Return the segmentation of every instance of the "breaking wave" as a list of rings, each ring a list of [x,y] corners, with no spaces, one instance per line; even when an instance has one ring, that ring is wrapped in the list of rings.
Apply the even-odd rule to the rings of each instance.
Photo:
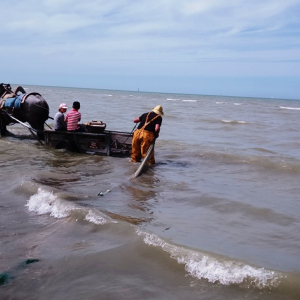
[[[43,215],[47,214],[55,218],[65,218],[70,216],[74,212],[79,212],[82,218],[82,219],[94,224],[98,225],[102,225],[108,223],[117,223],[117,222],[102,214],[97,210],[89,208],[82,207],[72,202],[67,201],[59,198],[52,192],[46,191],[39,187],[37,194],[32,195],[25,206],[28,207],[28,210],[35,213],[39,215]]]
[[[39,215],[48,214],[53,217],[58,218],[63,218],[68,217],[73,210],[76,209],[72,203],[64,201],[60,199],[54,194],[50,192],[42,190],[43,189],[39,188],[37,193],[30,197],[26,205],[28,207],[29,211],[34,212]]]
[[[280,106],[281,109],[294,110],[300,110],[300,108],[288,107],[286,107]]]
[[[192,99],[179,99],[167,98],[167,101],[175,101],[190,102],[200,102],[198,100]]]
[[[237,124],[247,124],[247,122],[245,121],[231,120],[222,119],[223,124],[224,123]]]
[[[107,223],[107,220],[103,217],[100,215],[96,213],[91,210],[90,209],[85,217],[85,221],[86,220],[97,225],[101,225]],[[115,221],[114,221],[115,223],[117,222]]]
[[[209,282],[214,283],[219,283],[225,285],[237,284],[247,288],[252,287],[258,288],[260,289],[268,287],[275,287],[279,285],[283,276],[277,272],[271,270],[267,270],[263,268],[254,267],[238,261],[231,260],[194,251],[170,244],[154,234],[147,233],[137,229],[137,234],[143,237],[144,242],[148,245],[161,248],[165,252],[169,253],[171,258],[176,260],[179,263],[185,265],[185,270],[192,276],[199,279],[205,279]]]

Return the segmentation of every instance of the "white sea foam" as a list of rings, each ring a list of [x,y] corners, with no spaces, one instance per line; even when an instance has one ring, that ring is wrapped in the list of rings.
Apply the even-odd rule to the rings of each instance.
[[[108,220],[106,219],[102,216],[91,210],[90,209],[85,217],[85,221],[86,220],[97,225],[102,225],[108,223]],[[112,221],[109,223],[114,222],[112,223],[117,223],[116,221]]]
[[[296,110],[300,110],[300,108],[286,107],[280,106],[281,109]]]
[[[64,218],[70,216],[72,211],[80,211],[84,216],[85,214],[84,220],[97,225],[101,225],[107,223],[118,223],[107,216],[103,216],[98,210],[94,211],[91,209],[87,209],[76,204],[71,202],[60,199],[53,193],[39,188],[37,193],[30,197],[26,205],[30,211],[34,212],[39,215],[48,214],[55,218]]]
[[[167,98],[168,101],[176,101],[191,102],[198,102],[198,100],[190,99],[179,99]]]
[[[226,104],[226,102],[216,102],[216,104]]]
[[[238,105],[238,106],[243,104],[239,103],[234,103],[234,105]]]
[[[264,268],[255,268],[251,266],[240,263],[233,261],[225,261],[217,260],[213,258],[207,256],[203,256],[200,260],[194,260],[192,259],[184,263],[186,264],[186,270],[193,276],[199,278],[204,278],[213,283],[218,282],[225,285],[235,284],[239,284],[247,281],[257,287],[261,288],[276,285],[277,276],[276,276],[274,271],[265,270]]]
[[[34,212],[40,215],[45,214],[49,214],[54,217],[57,218],[63,218],[69,216],[70,212],[74,209],[74,206],[70,203],[65,201],[63,202],[52,193],[48,191],[43,190],[39,188],[37,193],[32,196],[31,196],[26,205],[30,211]]]
[[[240,124],[245,124],[248,122],[244,121],[230,120],[222,119],[222,122],[226,123],[230,123],[235,124],[233,123]]]
[[[203,253],[190,250],[167,243],[162,239],[156,235],[137,230],[137,234],[144,237],[144,242],[148,245],[162,248],[165,251],[169,253],[171,258],[177,260],[177,263],[184,264],[187,272],[194,277],[201,279],[205,279],[212,283],[220,283],[224,285],[241,284],[248,286],[252,285],[258,288],[277,286],[280,282],[280,276],[276,272],[262,268],[256,268],[240,262],[217,257],[213,257]]]

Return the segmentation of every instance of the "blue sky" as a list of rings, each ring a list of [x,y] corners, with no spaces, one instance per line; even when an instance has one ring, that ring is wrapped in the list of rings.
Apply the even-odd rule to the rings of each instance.
[[[83,87],[106,89],[197,94],[265,97],[300,99],[300,0],[137,0],[90,0],[86,1],[78,0],[1,0],[1,37],[0,52],[1,58],[0,81],[6,83]]]

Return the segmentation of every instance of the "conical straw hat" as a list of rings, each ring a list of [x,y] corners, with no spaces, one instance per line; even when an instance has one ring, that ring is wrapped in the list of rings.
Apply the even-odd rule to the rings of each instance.
[[[163,109],[161,105],[158,105],[151,110],[157,114],[162,115],[160,116],[164,115]]]

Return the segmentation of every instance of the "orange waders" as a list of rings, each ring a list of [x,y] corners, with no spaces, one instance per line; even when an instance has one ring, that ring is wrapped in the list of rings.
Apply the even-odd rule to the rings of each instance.
[[[159,115],[158,115],[148,122],[147,122],[150,112],[147,116],[146,121],[144,125],[141,129],[136,129],[133,135],[132,144],[132,149],[131,160],[134,162],[140,162],[142,158],[144,158],[154,138],[154,133],[143,129],[151,122],[155,119],[159,117]],[[155,164],[154,152],[154,148],[151,155],[151,156],[149,160],[149,164]]]

